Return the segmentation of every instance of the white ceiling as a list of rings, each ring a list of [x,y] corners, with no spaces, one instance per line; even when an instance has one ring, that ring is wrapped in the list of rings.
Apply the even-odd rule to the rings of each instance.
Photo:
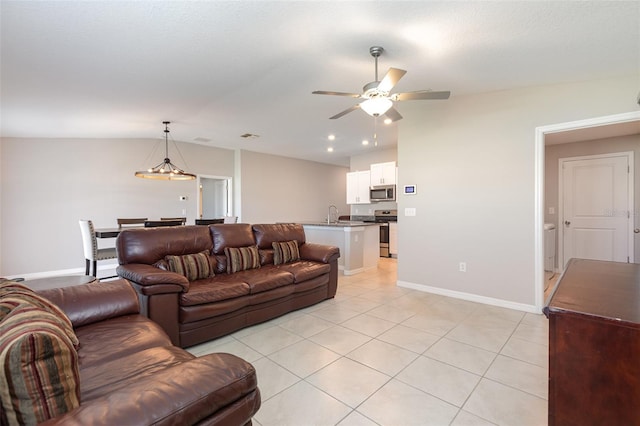
[[[1,27],[1,135],[7,137],[63,137],[134,138],[163,137],[162,120],[170,120],[173,139],[229,148],[241,148],[348,166],[348,157],[376,148],[361,146],[362,139],[372,139],[375,121],[360,110],[333,121],[327,118],[358,102],[352,98],[312,95],[313,90],[360,92],[363,85],[374,80],[374,63],[368,48],[376,44],[386,48],[379,60],[380,75],[391,66],[409,71],[393,91],[451,90],[452,96],[640,73],[640,1],[446,1],[324,1],[320,2],[292,1],[0,1]],[[378,147],[396,146],[398,124],[378,125]],[[242,139],[244,133],[259,134],[260,138]],[[337,135],[333,144],[326,139],[329,133]],[[336,147],[333,153],[326,152],[328,145]],[[396,106],[402,114],[403,102]]]

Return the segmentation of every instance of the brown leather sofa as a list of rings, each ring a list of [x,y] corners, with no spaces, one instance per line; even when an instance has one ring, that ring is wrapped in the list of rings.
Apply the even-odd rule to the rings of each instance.
[[[156,324],[139,314],[139,301],[136,293],[127,281],[121,279],[108,282],[96,282],[82,285],[38,291],[38,294],[49,300],[62,309],[71,322],[78,341],[77,356],[79,375],[80,405],[63,414],[49,419],[41,424],[50,425],[236,425],[251,424],[251,419],[260,407],[260,395],[255,371],[251,364],[233,355],[220,353],[197,357],[173,345],[164,331]]]
[[[121,232],[116,241],[119,265],[117,269],[118,275],[129,280],[140,295],[144,313],[164,329],[177,346],[188,347],[276,317],[291,311],[312,305],[326,299],[334,297],[337,289],[339,248],[307,243],[302,224],[214,224],[207,226],[187,226],[151,229],[132,229]],[[173,272],[167,262],[168,256],[183,256],[204,252],[214,275],[190,281],[185,275]],[[240,249],[257,251],[259,258],[258,268],[249,268],[229,273],[229,266],[235,264],[229,257]],[[295,242],[299,259],[275,265],[276,247],[291,241]]]

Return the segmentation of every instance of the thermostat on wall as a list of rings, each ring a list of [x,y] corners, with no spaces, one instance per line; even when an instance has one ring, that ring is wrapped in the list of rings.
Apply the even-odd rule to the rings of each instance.
[[[404,195],[415,195],[417,191],[416,185],[414,184],[410,185],[405,185],[404,188]]]

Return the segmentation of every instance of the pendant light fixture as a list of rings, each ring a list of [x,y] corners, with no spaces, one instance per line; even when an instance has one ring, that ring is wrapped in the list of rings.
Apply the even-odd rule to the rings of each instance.
[[[164,121],[165,129],[165,157],[162,163],[161,163],[156,166],[145,171],[136,171],[135,176],[140,178],[164,180],[192,180],[196,179],[196,175],[188,173],[174,165],[169,158],[168,153],[168,138],[170,130],[168,129],[169,121]]]

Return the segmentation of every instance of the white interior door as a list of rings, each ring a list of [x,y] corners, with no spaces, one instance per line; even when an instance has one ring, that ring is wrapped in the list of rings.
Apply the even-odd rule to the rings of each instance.
[[[199,177],[199,198],[198,202],[199,212],[199,218],[211,219],[222,218],[231,214],[230,203],[230,182],[231,178]]]
[[[560,191],[562,211],[562,242],[563,266],[572,258],[580,258],[624,262],[628,262],[632,251],[631,223],[630,214],[632,198],[630,166],[633,153],[621,153],[599,156],[591,156],[560,160],[561,187]]]

